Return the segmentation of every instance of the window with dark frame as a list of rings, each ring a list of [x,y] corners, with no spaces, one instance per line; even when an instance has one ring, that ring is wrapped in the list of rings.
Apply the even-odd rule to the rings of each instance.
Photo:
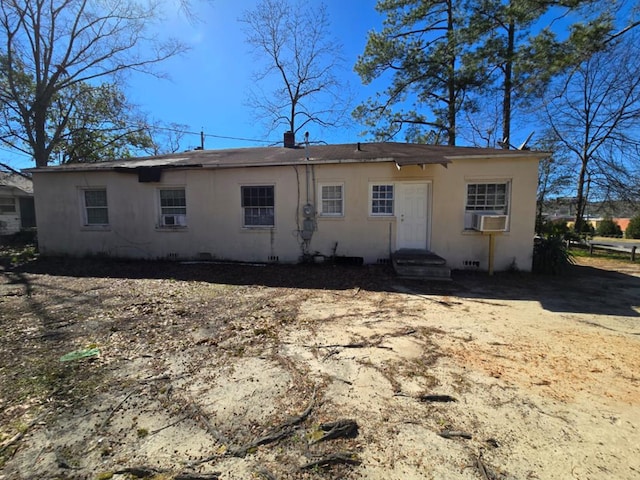
[[[394,214],[394,186],[387,184],[385,185],[382,184],[378,185],[372,185],[371,196],[371,215],[376,216],[389,216]]]
[[[243,209],[243,225],[246,227],[273,227],[275,224],[275,207],[274,186],[265,185],[267,186],[241,186],[241,205]]]
[[[83,194],[85,206],[85,224],[89,226],[95,226],[108,225],[109,223],[107,196],[106,189],[88,189],[83,191]]]
[[[0,197],[0,214],[7,214],[16,213],[16,202],[14,197]]]
[[[332,184],[330,185],[321,185],[321,215],[326,216],[343,216],[344,212],[344,205],[343,186],[340,184]]]

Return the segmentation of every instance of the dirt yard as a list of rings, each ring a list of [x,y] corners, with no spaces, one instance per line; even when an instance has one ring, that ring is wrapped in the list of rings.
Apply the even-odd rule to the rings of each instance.
[[[0,479],[334,479],[640,479],[640,265],[582,258],[566,277],[541,277],[518,273],[494,275],[455,272],[452,283],[399,280],[383,267],[191,265],[49,259],[4,269],[0,286]],[[84,358],[59,360],[71,351]]]

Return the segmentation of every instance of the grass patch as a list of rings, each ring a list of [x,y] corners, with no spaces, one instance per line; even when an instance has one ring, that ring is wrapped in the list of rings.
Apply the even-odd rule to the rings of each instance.
[[[570,251],[572,255],[576,258],[590,258],[594,257],[605,258],[611,260],[618,261],[622,263],[632,263],[630,257],[630,253],[595,249],[591,255],[588,248],[572,248]],[[640,252],[636,254],[640,257]]]

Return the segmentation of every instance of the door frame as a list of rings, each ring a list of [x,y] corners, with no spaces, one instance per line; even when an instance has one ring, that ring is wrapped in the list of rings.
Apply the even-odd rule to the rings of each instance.
[[[422,248],[430,251],[432,226],[432,180],[409,180],[407,181],[399,181],[395,182],[397,189],[397,207],[395,212],[396,222],[396,250],[403,248],[408,248],[400,246],[401,234],[400,236],[401,228],[400,210],[402,205],[401,191],[403,187],[409,185],[423,185],[426,187],[425,224],[425,244]]]

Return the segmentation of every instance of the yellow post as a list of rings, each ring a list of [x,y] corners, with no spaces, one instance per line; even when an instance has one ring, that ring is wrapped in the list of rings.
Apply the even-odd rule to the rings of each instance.
[[[489,236],[489,250],[488,269],[488,273],[491,277],[493,275],[494,263],[494,253],[495,243],[494,234],[490,233]]]

